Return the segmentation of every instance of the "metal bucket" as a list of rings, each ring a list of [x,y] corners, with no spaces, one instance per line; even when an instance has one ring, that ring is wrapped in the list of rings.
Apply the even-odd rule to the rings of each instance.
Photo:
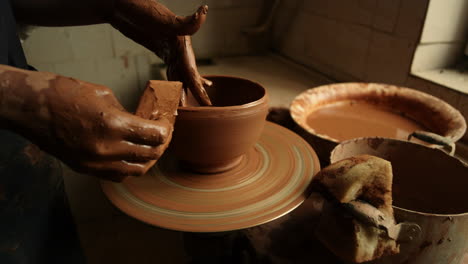
[[[388,264],[458,264],[462,263],[465,253],[468,257],[468,165],[438,149],[429,148],[412,142],[382,138],[359,138],[340,143],[331,153],[330,160],[333,163],[346,158],[362,154],[369,154],[391,161],[393,170],[393,201],[395,217],[398,222],[410,222],[418,224],[421,228],[422,232],[411,241],[400,244],[400,254],[377,260],[371,263]]]
[[[431,132],[435,133],[447,139],[451,142],[456,142],[463,136],[466,130],[466,122],[460,112],[445,102],[431,95],[412,89],[390,85],[371,83],[338,83],[336,84],[326,85],[310,89],[302,93],[295,98],[291,104],[290,109],[290,113],[297,126],[292,129],[310,143],[317,153],[323,165],[327,165],[330,152],[340,141],[318,133],[312,128],[308,126],[306,121],[308,116],[311,112],[323,107],[342,101],[363,101],[387,108],[392,109],[396,112],[418,122]],[[419,137],[414,135],[425,142],[426,137]],[[437,148],[440,146],[434,145],[432,146]]]

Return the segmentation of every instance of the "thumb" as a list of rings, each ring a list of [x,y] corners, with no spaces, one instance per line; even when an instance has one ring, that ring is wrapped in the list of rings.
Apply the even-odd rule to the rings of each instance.
[[[182,36],[183,35],[192,35],[196,33],[202,25],[205,22],[208,10],[208,6],[207,5],[203,5],[198,8],[198,9],[193,15],[184,17],[176,17],[176,19],[172,25],[173,27],[174,32],[176,32],[176,35]]]

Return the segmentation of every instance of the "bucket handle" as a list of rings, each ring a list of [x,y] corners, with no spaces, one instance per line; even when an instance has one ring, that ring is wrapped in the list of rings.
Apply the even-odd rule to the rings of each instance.
[[[408,135],[408,142],[409,140],[410,142],[413,137],[423,141],[427,143],[439,145],[447,148],[449,149],[445,151],[447,151],[449,155],[453,156],[455,152],[456,147],[454,142],[446,137],[439,135],[438,134],[426,131],[415,131]]]
[[[396,224],[391,221],[384,216],[379,210],[370,204],[366,202],[357,200],[346,203],[343,203],[339,206],[342,208],[349,214],[356,219],[362,223],[368,226],[374,227],[385,231],[388,237],[400,243],[410,242],[411,241],[417,239],[422,232],[421,228],[418,224],[410,222],[403,222]]]

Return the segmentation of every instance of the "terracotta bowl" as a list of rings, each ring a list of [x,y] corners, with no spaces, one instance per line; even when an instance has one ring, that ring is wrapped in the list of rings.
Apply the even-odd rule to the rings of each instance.
[[[203,76],[214,83],[207,91],[214,106],[210,107],[179,107],[171,147],[177,157],[189,169],[202,173],[215,173],[228,170],[239,164],[243,156],[258,140],[264,127],[268,108],[268,97],[265,89],[259,84],[252,81],[236,77],[226,76]]]
[[[295,131],[308,141],[316,151],[322,163],[326,165],[329,161],[329,154],[340,141],[325,135],[317,133],[314,129],[308,126],[306,121],[308,116],[311,112],[323,107],[342,101],[364,101],[395,112],[415,121],[424,127],[429,131],[437,134],[454,143],[463,136],[466,130],[466,122],[460,112],[445,102],[431,95],[412,89],[390,85],[371,83],[338,83],[336,84],[326,85],[310,89],[297,96],[293,101],[290,107],[291,116],[296,124]]]

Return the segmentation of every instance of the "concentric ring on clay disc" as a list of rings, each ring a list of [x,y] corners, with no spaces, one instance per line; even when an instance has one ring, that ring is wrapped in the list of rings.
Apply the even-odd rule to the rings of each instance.
[[[301,204],[306,198],[306,190],[313,177],[320,169],[318,159],[314,151],[302,138],[285,128],[268,122],[257,144],[243,158],[240,164],[232,170],[223,173],[213,174],[197,174],[181,170],[170,154],[163,157],[154,168],[145,175],[140,177],[128,177],[121,183],[102,181],[103,191],[114,205],[127,214],[146,223],[168,229],[193,232],[216,232],[236,230],[263,224],[286,214]]]

